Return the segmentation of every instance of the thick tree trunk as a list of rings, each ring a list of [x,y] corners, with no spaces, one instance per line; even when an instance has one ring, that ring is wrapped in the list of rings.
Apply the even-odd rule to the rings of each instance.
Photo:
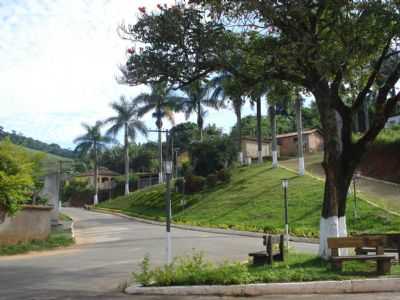
[[[98,203],[98,160],[97,145],[98,144],[94,143],[94,153],[95,157],[94,162],[94,186],[95,192],[93,202],[94,205],[97,205]]]
[[[328,259],[332,253],[327,246],[327,238],[332,237],[336,237],[347,236],[346,213],[346,204],[347,194],[355,168],[361,159],[361,153],[356,154],[351,141],[352,127],[352,117],[350,113],[343,108],[338,108],[332,107],[333,100],[324,98],[330,94],[326,92],[316,96],[318,106],[320,113],[324,139],[324,159],[322,165],[326,175],[322,213],[320,223],[320,244],[319,253],[321,257]]]
[[[257,135],[258,153],[258,163],[262,163],[263,162],[262,151],[262,141],[261,122],[261,99],[260,96],[257,100],[256,104],[257,106]]]
[[[272,141],[271,141],[272,161],[272,166],[273,168],[277,168],[278,166],[278,160],[277,143],[277,139],[276,120],[276,115],[275,108],[272,104],[269,108],[269,114],[271,126],[271,137]]]
[[[298,144],[297,142],[298,154],[298,173],[301,177],[305,174],[304,153],[303,133],[302,118],[301,107],[302,109],[302,100],[299,94],[296,100],[296,116],[297,134]]]
[[[125,124],[125,134],[124,138],[125,156],[125,195],[128,195],[130,191],[129,190],[129,147],[128,128],[128,124]]]

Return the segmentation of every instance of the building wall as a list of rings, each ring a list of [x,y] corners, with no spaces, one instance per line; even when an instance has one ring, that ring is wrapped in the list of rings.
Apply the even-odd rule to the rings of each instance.
[[[323,150],[323,138],[318,132],[314,132],[314,133],[303,135],[304,149],[304,153],[311,153],[318,152]],[[297,155],[297,135],[293,136],[285,137],[278,138],[278,142],[280,146],[281,155],[286,156],[293,156]]]
[[[5,221],[0,226],[0,245],[6,245],[15,244],[19,242],[24,242],[32,240],[43,240],[48,238],[51,228],[51,207],[45,206],[24,206],[14,217],[6,217]]]
[[[309,145],[308,152],[311,153],[323,151],[323,137],[318,133],[313,133],[308,136],[308,141]]]
[[[243,140],[242,143],[242,150],[244,154],[245,158],[248,157],[254,159],[258,158],[258,146],[257,141],[249,140]],[[262,156],[265,157],[271,156],[271,145],[268,143],[262,143]]]

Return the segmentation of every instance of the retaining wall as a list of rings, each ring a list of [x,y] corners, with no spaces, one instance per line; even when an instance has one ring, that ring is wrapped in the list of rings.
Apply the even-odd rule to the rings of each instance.
[[[0,226],[0,245],[7,245],[33,240],[43,240],[48,238],[51,230],[51,213],[52,207],[48,206],[41,206],[25,205],[14,217],[6,217],[5,221]]]

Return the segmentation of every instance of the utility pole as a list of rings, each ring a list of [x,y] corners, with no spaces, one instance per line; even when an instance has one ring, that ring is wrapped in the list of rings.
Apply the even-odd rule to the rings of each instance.
[[[297,127],[298,148],[298,171],[300,176],[303,176],[305,173],[304,152],[303,145],[303,137],[302,118],[302,114],[301,110],[302,106],[302,100],[300,95],[297,96],[295,105],[296,107]]]

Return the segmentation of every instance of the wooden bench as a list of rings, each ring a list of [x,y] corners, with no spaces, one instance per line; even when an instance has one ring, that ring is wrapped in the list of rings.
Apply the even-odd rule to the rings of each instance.
[[[272,265],[273,261],[284,261],[284,235],[277,236],[269,235],[263,235],[263,245],[267,248],[261,251],[249,253],[249,256],[253,258],[253,266],[267,265],[266,264]],[[274,245],[278,245],[278,252],[274,251]]]
[[[390,273],[391,267],[391,261],[395,258],[392,256],[388,256],[384,255],[384,238],[377,236],[364,236],[362,237],[348,237],[332,238],[328,238],[328,246],[332,252],[331,263],[333,269],[340,271],[342,270],[343,261],[366,261],[371,260],[376,261],[377,267],[377,273],[381,275],[385,274]],[[339,249],[344,248],[365,248],[363,247],[374,248],[376,253],[375,255],[366,255],[344,256],[339,256]]]
[[[357,235],[360,237],[369,237],[374,236],[383,237],[384,239],[384,252],[387,253],[397,253],[398,257],[397,257],[399,261],[400,259],[400,236],[399,232],[394,234],[369,234]],[[359,255],[366,255],[369,253],[376,253],[376,248],[370,247],[360,247],[355,249],[356,254]]]

